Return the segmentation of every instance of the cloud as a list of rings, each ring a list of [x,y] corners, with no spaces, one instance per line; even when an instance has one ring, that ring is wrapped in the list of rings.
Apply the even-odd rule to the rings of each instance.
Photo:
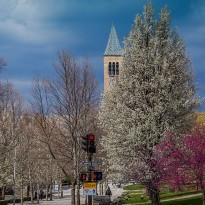
[[[64,30],[60,29],[58,24],[54,21],[55,17],[57,18],[61,13],[61,9],[56,9],[55,4],[48,4],[51,3],[47,1],[33,0],[10,0],[12,1],[1,0],[0,3],[1,7],[0,12],[0,28],[1,32],[0,36],[4,38],[10,39],[12,41],[16,41],[20,43],[29,44],[44,44],[58,41],[66,38],[72,38],[75,36],[72,32],[70,29],[69,32],[64,32]]]
[[[30,87],[32,85],[32,81],[28,80],[21,80],[15,79],[11,79],[11,81],[15,86],[17,88],[23,88]]]
[[[136,14],[143,12],[143,5],[149,1],[147,0],[88,0],[50,0],[0,0],[0,57],[4,57],[8,64],[7,69],[1,73],[0,77],[3,75],[8,75],[10,80],[24,93],[28,93],[28,87],[31,86],[32,77],[35,71],[45,74],[50,73],[51,63],[55,59],[57,51],[63,48],[69,49],[75,56],[80,58],[85,55],[89,57],[95,69],[97,77],[102,85],[103,79],[103,55],[107,42],[112,22],[115,25],[120,42],[128,34]],[[156,12],[157,17],[160,10],[166,3],[171,11],[171,15],[173,26],[178,26],[180,34],[184,37],[190,55],[193,60],[193,64],[201,86],[200,93],[205,94],[202,76],[205,76],[203,69],[205,48],[204,42],[205,28],[204,20],[205,10],[205,5],[204,0],[182,0],[178,1],[160,0],[154,0],[153,2]]]

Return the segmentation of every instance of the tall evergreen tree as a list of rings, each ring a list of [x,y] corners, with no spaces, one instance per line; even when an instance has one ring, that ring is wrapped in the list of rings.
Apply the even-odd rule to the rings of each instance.
[[[194,118],[194,113],[199,103],[193,78],[192,70],[190,61],[186,54],[185,44],[176,29],[172,31],[170,28],[170,13],[166,7],[161,10],[159,19],[154,19],[154,10],[151,2],[144,6],[144,12],[142,16],[138,15],[135,20],[134,25],[125,41],[124,59],[122,67],[120,71],[120,80],[112,90],[104,94],[99,117],[100,123],[108,135],[103,138],[103,145],[107,153],[110,160],[110,167],[115,170],[126,172],[126,176],[133,178],[146,185],[153,205],[159,205],[159,190],[158,185],[160,178],[160,171],[156,168],[155,147],[165,136],[168,131],[182,131],[187,125],[191,125]]]

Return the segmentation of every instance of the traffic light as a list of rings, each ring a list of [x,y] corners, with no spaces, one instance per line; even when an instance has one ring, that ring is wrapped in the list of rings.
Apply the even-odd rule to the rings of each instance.
[[[95,139],[95,135],[91,134],[88,134],[87,137],[88,141],[88,145],[87,149],[88,153],[96,153]]]
[[[94,171],[92,174],[92,178],[94,181],[98,181],[102,180],[102,172],[100,171]]]
[[[80,175],[80,181],[83,181],[81,182],[86,181],[88,180],[88,173],[86,172],[81,172]]]
[[[88,136],[86,135],[87,136],[83,136],[82,139],[83,139],[82,142],[82,146],[81,146],[84,151],[88,152]]]

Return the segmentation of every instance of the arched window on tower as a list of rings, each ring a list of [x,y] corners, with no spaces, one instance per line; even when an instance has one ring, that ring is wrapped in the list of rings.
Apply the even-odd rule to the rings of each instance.
[[[115,75],[115,62],[113,62],[112,65],[112,75]]]
[[[109,69],[108,72],[110,76],[112,73],[112,66],[110,61],[109,63]]]
[[[119,62],[117,62],[116,65],[116,75],[119,75]]]

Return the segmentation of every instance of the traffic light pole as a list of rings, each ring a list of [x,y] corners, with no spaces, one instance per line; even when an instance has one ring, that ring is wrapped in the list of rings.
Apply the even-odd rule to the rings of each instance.
[[[80,142],[82,143],[82,148],[86,153],[87,151],[87,158],[88,164],[87,168],[88,178],[87,182],[91,182],[96,181],[96,183],[95,182],[92,184],[96,184],[93,186],[96,186],[97,182],[97,179],[102,180],[102,172],[95,173],[95,179],[92,175],[93,170],[94,171],[92,164],[92,159],[93,153],[96,153],[95,137],[96,136],[90,133],[85,136],[81,137],[84,140]],[[93,192],[91,195],[86,195],[89,197],[86,197],[86,205],[92,205],[93,200],[93,194],[97,194],[94,192],[97,192],[97,186],[95,191],[94,189]],[[81,173],[82,181],[84,181],[83,173]]]
[[[91,166],[89,166],[88,171],[88,180],[91,181],[92,181],[92,171]],[[92,196],[88,196],[88,205],[92,205]],[[88,162],[92,162],[92,155],[90,152],[88,155]]]

